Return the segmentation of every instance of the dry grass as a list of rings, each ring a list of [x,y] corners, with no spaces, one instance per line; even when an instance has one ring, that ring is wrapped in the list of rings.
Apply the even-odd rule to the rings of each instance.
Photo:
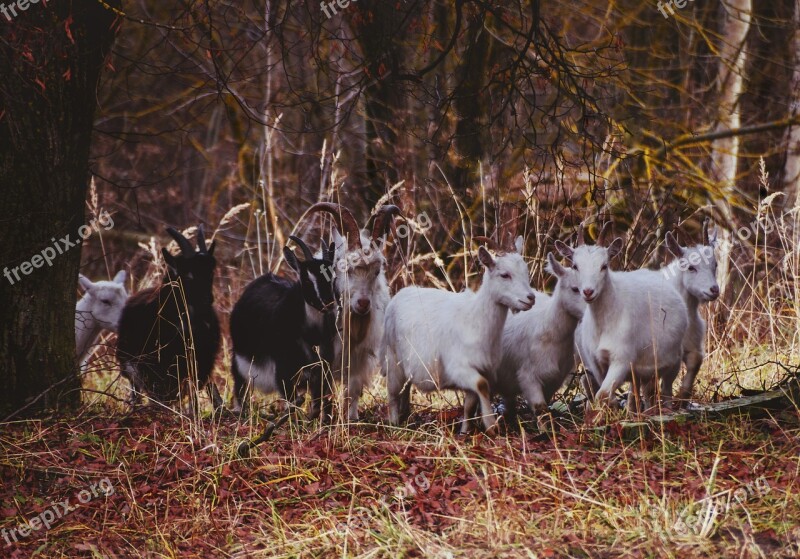
[[[279,432],[250,459],[239,459],[234,450],[239,440],[257,433],[251,426],[186,417],[150,408],[128,416],[98,414],[94,409],[76,418],[8,424],[2,435],[2,528],[8,530],[66,498],[78,505],[78,492],[102,478],[109,478],[114,493],[91,500],[63,518],[4,549],[6,557],[144,556],[151,557],[718,557],[795,557],[800,549],[800,498],[797,478],[800,452],[797,409],[775,418],[678,425],[639,437],[612,428],[606,432],[583,428],[566,420],[555,434],[512,435],[492,439],[479,435],[466,438],[454,435],[446,420],[456,418],[457,408],[416,413],[418,428],[398,429],[371,422],[386,411],[378,406],[369,408],[364,424],[345,426],[292,425]]]
[[[2,557],[473,557],[795,557],[800,555],[800,413],[794,408],[774,417],[677,424],[637,434],[613,422],[604,431],[585,427],[579,418],[560,417],[551,433],[531,431],[494,438],[455,436],[453,424],[460,412],[458,395],[414,396],[413,424],[405,429],[386,426],[386,384],[378,377],[362,399],[363,423],[325,425],[301,422],[287,424],[247,459],[236,456],[238,443],[261,432],[264,423],[255,415],[240,423],[230,418],[195,417],[152,405],[128,415],[121,403],[127,389],[102,347],[85,379],[86,409],[77,416],[4,424],[0,443],[0,537],[65,499],[78,506],[79,491],[107,477],[114,493],[95,497],[60,519],[9,545],[1,538]],[[708,358],[695,393],[704,402],[734,396],[743,388],[766,388],[781,380],[798,361],[797,286],[800,264],[789,216],[772,216],[778,227],[767,251],[756,245],[736,251],[739,296],[710,305],[709,316],[727,315],[727,321],[710,321]],[[450,214],[464,211],[462,224],[445,233],[443,224],[388,251],[393,289],[414,282],[459,287],[476,282],[477,270],[452,240],[468,245],[472,235],[482,233],[453,194]],[[249,279],[278,265],[279,250],[262,251],[265,231],[273,229],[267,214],[238,206],[226,215],[220,228],[242,227],[251,242],[221,265],[217,305],[224,318]],[[548,218],[536,200],[549,197],[524,181],[528,220],[523,220],[535,286],[545,285],[540,264],[552,238],[564,238],[571,225]],[[225,335],[215,380],[227,401],[231,398],[228,339]],[[431,193],[403,209],[442,216],[439,197]],[[636,266],[651,259],[654,247],[639,247],[642,261],[627,263]],[[154,281],[159,270],[153,265],[139,285]]]

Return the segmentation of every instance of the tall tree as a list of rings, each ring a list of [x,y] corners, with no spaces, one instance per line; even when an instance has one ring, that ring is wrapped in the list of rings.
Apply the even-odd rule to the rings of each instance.
[[[744,91],[744,73],[746,58],[746,40],[749,29],[752,10],[751,0],[722,0],[721,7],[725,12],[720,33],[722,40],[720,51],[720,68],[717,81],[717,90],[719,94],[719,110],[718,131],[724,131],[740,128],[741,123],[740,98]],[[712,144],[712,176],[719,182],[723,192],[729,195],[734,189],[739,156],[739,137],[734,135],[715,140]],[[729,279],[729,272],[731,245],[731,232],[725,227],[720,234],[719,277],[720,287],[724,295]],[[726,224],[733,223],[729,201],[729,196],[724,196],[718,202]]]
[[[785,205],[790,208],[795,207],[800,207],[800,190],[798,190],[798,181],[800,181],[800,126],[795,125],[787,128],[787,152],[783,175],[786,198]],[[791,42],[791,49],[793,69],[789,116],[796,117],[800,114],[800,0],[794,0],[793,23],[794,27]]]
[[[83,2],[75,1],[30,4],[24,13],[17,6],[16,15],[0,24],[0,162],[0,182],[3,186],[3,203],[0,209],[0,265],[4,276],[0,282],[0,320],[5,325],[0,339],[0,412],[4,418],[9,411],[24,409],[26,416],[59,405],[74,406],[80,401],[75,366],[74,308],[76,301],[76,282],[80,261],[79,228],[85,224],[85,204],[89,174],[89,153],[99,76],[116,34],[119,2]]]

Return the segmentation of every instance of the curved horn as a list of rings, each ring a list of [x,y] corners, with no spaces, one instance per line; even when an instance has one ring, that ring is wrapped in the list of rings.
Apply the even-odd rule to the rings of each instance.
[[[473,241],[474,241],[486,244],[489,248],[497,252],[499,248],[496,242],[492,239],[488,237],[484,236],[472,236]]]
[[[306,262],[314,259],[313,253],[305,243],[299,238],[290,234],[289,239],[296,243],[300,247],[303,252]]]
[[[185,236],[181,233],[175,229],[171,227],[167,227],[166,231],[177,243],[182,253],[186,255],[190,255],[194,253],[194,249],[191,244]]]
[[[360,248],[360,230],[357,223],[349,210],[339,204],[326,202],[321,202],[313,205],[307,212],[307,214],[319,211],[327,212],[336,218],[340,233],[348,238],[348,250],[355,250]]]
[[[375,216],[371,237],[372,241],[376,240],[385,234],[391,221],[391,218],[395,215],[402,215],[400,208],[395,205],[386,205],[381,207]]]
[[[208,251],[208,247],[207,247],[202,224],[199,224],[197,230],[197,243],[200,254],[206,254]]]

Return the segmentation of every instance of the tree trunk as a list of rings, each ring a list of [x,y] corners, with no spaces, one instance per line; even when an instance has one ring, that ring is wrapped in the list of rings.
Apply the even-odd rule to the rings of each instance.
[[[800,208],[800,197],[798,197],[798,181],[800,181],[800,126],[792,126],[787,129],[787,151],[783,174],[784,190],[786,196],[784,204],[788,208]],[[793,31],[790,47],[793,68],[792,85],[790,92],[790,117],[794,117],[800,114],[800,0],[794,0]]]
[[[399,38],[403,31],[398,24],[406,19],[400,9],[393,3],[378,2],[358,4],[361,15],[353,26],[365,57],[369,60],[367,67],[371,82],[364,90],[365,125],[366,135],[366,185],[362,192],[368,211],[387,190],[387,186],[397,183],[400,176],[397,162],[399,153],[402,149],[398,132],[404,115],[403,92],[399,90],[402,84],[395,78],[401,69],[402,51],[402,42]]]
[[[76,283],[80,261],[79,228],[85,224],[84,209],[89,173],[89,151],[99,74],[116,32],[116,15],[99,2],[62,2],[32,4],[11,21],[0,24],[0,143],[0,182],[3,188],[3,202],[0,211],[0,264],[4,277],[0,278],[0,319],[4,325],[0,343],[0,420],[16,410],[27,416],[60,406],[76,406],[80,401],[80,382],[75,370],[74,310],[76,302]]]
[[[466,32],[467,46],[456,72],[456,84],[453,95],[453,106],[457,115],[454,140],[455,156],[452,184],[462,196],[470,188],[476,188],[480,183],[480,164],[484,157],[486,151],[483,139],[487,132],[486,98],[485,88],[489,77],[490,37],[484,28],[485,13],[479,12],[467,15],[468,25]]]
[[[739,100],[744,90],[745,43],[750,24],[752,8],[751,0],[723,0],[721,7],[725,13],[723,25],[720,34],[722,43],[720,47],[720,69],[717,82],[717,90],[719,94],[719,117],[718,130],[722,131],[741,127]],[[726,223],[733,223],[728,194],[732,195],[735,183],[738,160],[739,136],[733,136],[716,140],[712,144],[712,175],[720,184],[725,195],[722,200],[718,201],[719,209]],[[723,297],[730,297],[727,288],[730,278],[730,255],[732,247],[732,234],[726,227],[722,227],[718,236],[719,246],[719,259],[718,280]]]

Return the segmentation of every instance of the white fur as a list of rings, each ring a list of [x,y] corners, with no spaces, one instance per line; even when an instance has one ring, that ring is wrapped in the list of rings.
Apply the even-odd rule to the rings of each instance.
[[[334,230],[334,241],[336,245],[335,268],[335,291],[341,298],[339,322],[339,336],[335,344],[334,375],[346,384],[345,399],[349,420],[358,421],[358,402],[373,373],[379,364],[379,353],[383,335],[385,311],[390,299],[389,288],[385,273],[385,259],[383,255],[384,240],[377,241],[373,244],[366,230],[361,232],[361,249],[347,250],[345,239]],[[368,310],[364,313],[359,307],[359,301],[369,301]]]
[[[264,394],[271,394],[279,391],[279,387],[276,379],[275,362],[271,359],[267,358],[263,363],[256,363],[244,356],[235,353],[234,360],[236,358],[238,370],[243,379]]]
[[[536,304],[531,310],[508,317],[504,329],[502,343],[503,353],[501,362],[492,378],[492,389],[506,399],[510,399],[521,393],[536,414],[545,411],[549,401],[575,367],[574,352],[574,332],[584,312],[586,305],[579,291],[577,273],[562,266],[554,260],[552,254],[548,254],[548,272],[557,277],[558,281],[552,296],[536,291]]]
[[[700,315],[699,306],[703,303],[715,300],[720,292],[716,277],[717,263],[714,254],[715,237],[709,240],[709,244],[690,247],[681,247],[669,232],[666,238],[667,247],[677,259],[658,271],[642,270],[636,272],[648,277],[653,281],[662,281],[671,285],[682,297],[687,309],[688,317],[688,325],[683,338],[683,355],[682,360],[686,367],[686,372],[681,384],[678,396],[679,400],[687,400],[691,398],[694,383],[705,356],[706,321]]]
[[[622,239],[616,239],[607,247],[582,245],[573,249],[557,241],[558,250],[572,261],[579,278],[579,286],[588,306],[578,328],[581,357],[600,387],[595,398],[601,403],[613,403],[615,390],[633,375],[633,379],[639,386],[653,382],[657,375],[661,379],[662,395],[667,406],[671,400],[673,382],[680,368],[682,353],[682,340],[688,324],[686,308],[680,296],[671,286],[655,281],[645,275],[629,272],[613,272],[608,267],[609,260],[622,248]]]
[[[127,292],[125,288],[126,273],[124,270],[117,273],[112,281],[100,281],[93,283],[84,276],[79,274],[79,282],[86,294],[77,302],[75,314],[76,346],[76,354],[78,363],[82,368],[87,360],[91,349],[100,333],[105,329],[116,333],[122,311],[128,298]]]
[[[482,246],[478,254],[486,269],[481,287],[477,292],[467,291],[456,293],[429,288],[407,287],[398,292],[387,308],[384,340],[389,401],[389,420],[396,425],[408,415],[408,403],[410,383],[424,391],[458,389],[466,391],[462,432],[468,431],[468,422],[479,399],[484,425],[489,432],[494,430],[496,422],[491,409],[489,377],[500,362],[502,355],[502,333],[509,309],[517,311],[531,309],[535,295],[530,287],[527,267],[519,253],[510,253],[493,258]],[[517,251],[521,250],[522,237],[517,238]]]

